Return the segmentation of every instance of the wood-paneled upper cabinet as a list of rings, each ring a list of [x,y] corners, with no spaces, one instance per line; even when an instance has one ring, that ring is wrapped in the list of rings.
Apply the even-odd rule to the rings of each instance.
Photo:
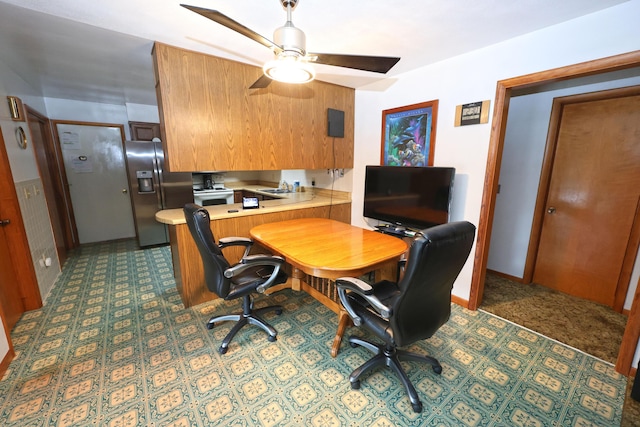
[[[135,141],[151,141],[156,137],[161,139],[160,123],[138,122],[129,122],[129,124],[131,135],[131,139]]]
[[[301,85],[273,82],[265,89],[248,89],[263,74],[260,68],[155,42],[153,53],[162,138],[169,171],[317,169],[353,167],[355,93],[353,89],[317,81]],[[327,137],[327,112],[329,108],[344,111],[344,138]]]

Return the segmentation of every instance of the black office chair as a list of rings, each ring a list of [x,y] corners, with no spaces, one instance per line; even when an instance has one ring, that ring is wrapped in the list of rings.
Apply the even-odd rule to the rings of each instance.
[[[402,381],[415,412],[422,412],[422,404],[400,361],[410,361],[425,362],[431,365],[434,372],[440,374],[443,368],[435,358],[398,349],[418,341],[431,337],[449,318],[451,310],[451,292],[454,283],[469,255],[475,234],[475,225],[462,221],[437,226],[424,230],[417,234],[411,245],[403,277],[397,282],[383,280],[372,285],[355,278],[340,278],[336,280],[340,301],[356,326],[363,327],[382,340],[383,344],[376,344],[354,336],[349,337],[351,347],[362,346],[374,353],[373,357],[351,373],[349,379],[353,390],[360,387],[360,377],[366,372],[383,365],[391,367]]]
[[[253,241],[247,238],[237,237],[222,238],[216,243],[210,227],[210,218],[207,210],[198,205],[190,203],[184,206],[184,212],[187,224],[199,250],[203,264],[206,284],[209,290],[225,300],[243,298],[243,313],[214,316],[207,323],[207,328],[212,329],[215,323],[226,321],[233,321],[237,322],[224,339],[218,351],[223,355],[227,352],[229,343],[240,329],[247,324],[257,325],[267,333],[269,341],[276,341],[277,331],[259,316],[264,312],[275,311],[277,315],[282,313],[282,306],[271,306],[253,310],[253,302],[251,296],[253,292],[263,293],[271,286],[286,282],[288,276],[280,269],[285,260],[281,257],[261,254],[249,255]],[[238,264],[231,266],[222,253],[221,249],[230,246],[241,246],[245,247],[244,255]]]

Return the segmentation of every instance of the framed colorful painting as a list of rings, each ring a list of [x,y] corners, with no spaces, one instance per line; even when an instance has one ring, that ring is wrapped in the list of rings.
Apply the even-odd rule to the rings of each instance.
[[[425,102],[382,111],[382,129],[381,164],[393,166],[433,166],[435,142],[438,100]]]

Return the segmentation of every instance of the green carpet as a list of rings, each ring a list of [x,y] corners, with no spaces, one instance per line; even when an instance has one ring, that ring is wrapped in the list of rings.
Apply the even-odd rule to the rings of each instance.
[[[219,355],[216,348],[230,327],[226,322],[209,331],[204,324],[213,313],[238,310],[238,302],[215,301],[185,310],[175,289],[169,247],[138,250],[132,240],[84,246],[71,255],[44,308],[24,314],[11,335],[18,355],[0,383],[0,425],[7,426],[294,426],[544,426],[619,426],[627,378],[616,373],[612,365],[481,311],[468,311],[454,305],[450,321],[432,338],[411,348],[437,357],[443,365],[442,376],[435,375],[429,367],[411,363],[405,365],[425,407],[421,414],[414,413],[399,381],[390,370],[379,370],[363,379],[361,390],[350,390],[348,373],[371,356],[366,350],[343,344],[336,359],[329,355],[338,317],[306,294],[287,290],[256,300],[256,306],[277,303],[285,307],[283,315],[267,317],[279,333],[277,342],[267,342],[266,334],[254,326],[243,329],[234,340],[227,354]]]

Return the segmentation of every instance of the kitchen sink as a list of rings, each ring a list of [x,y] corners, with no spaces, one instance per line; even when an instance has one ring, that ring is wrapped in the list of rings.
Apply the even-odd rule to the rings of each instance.
[[[273,194],[276,194],[289,193],[289,191],[284,189],[276,188],[271,188],[267,189],[263,189],[257,191]]]

